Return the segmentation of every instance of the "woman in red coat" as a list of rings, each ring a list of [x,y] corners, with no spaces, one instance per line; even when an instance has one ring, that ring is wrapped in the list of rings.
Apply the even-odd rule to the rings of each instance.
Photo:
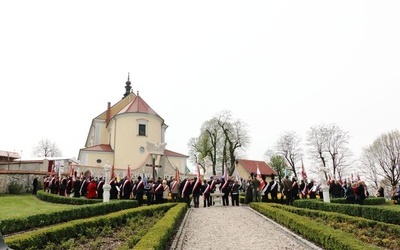
[[[90,199],[95,199],[97,196],[97,187],[96,183],[94,179],[92,179],[90,183],[88,185],[87,190],[88,190],[87,194],[87,198]]]

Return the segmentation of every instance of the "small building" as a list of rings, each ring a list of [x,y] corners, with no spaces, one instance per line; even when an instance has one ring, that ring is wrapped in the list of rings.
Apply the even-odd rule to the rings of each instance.
[[[269,183],[272,179],[272,175],[276,176],[276,172],[265,162],[263,161],[259,161],[242,159],[238,159],[237,162],[236,166],[236,170],[239,176],[245,180],[247,180],[249,176],[250,177],[251,173],[257,174],[257,168],[259,169],[262,176]]]
[[[18,159],[20,159],[20,155],[18,153],[9,151],[4,151],[0,150],[0,163],[8,162],[12,162]]]

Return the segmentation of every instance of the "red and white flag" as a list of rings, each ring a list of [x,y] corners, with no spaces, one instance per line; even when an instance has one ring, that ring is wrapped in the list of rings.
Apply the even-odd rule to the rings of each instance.
[[[302,162],[302,172],[301,172],[303,180],[306,180],[307,178],[307,176],[304,165],[303,160],[301,160]]]
[[[261,173],[259,169],[258,164],[257,165],[257,178],[259,179],[260,183],[260,190],[264,190],[263,189],[265,185],[265,182],[263,178],[262,177]]]
[[[225,189],[228,183],[228,178],[227,167],[225,164],[224,171],[224,181],[225,181],[222,187],[222,189]]]
[[[179,182],[179,170],[177,166],[175,169],[175,180],[173,182],[171,189],[174,189]]]
[[[194,192],[201,184],[200,171],[200,167],[198,163],[197,166],[197,180],[193,188],[192,192]]]

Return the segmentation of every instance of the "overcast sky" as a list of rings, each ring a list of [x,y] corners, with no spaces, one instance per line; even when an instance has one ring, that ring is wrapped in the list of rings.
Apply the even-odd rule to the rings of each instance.
[[[65,157],[77,157],[80,148],[84,147],[92,119],[104,111],[109,101],[113,105],[122,98],[129,71],[134,92],[139,91],[142,98],[163,118],[168,127],[166,135],[167,149],[188,155],[187,144],[190,138],[199,136],[201,124],[223,110],[231,111],[235,119],[240,119],[248,125],[251,144],[246,150],[246,159],[262,160],[264,152],[273,147],[280,135],[286,131],[296,131],[305,141],[307,132],[311,126],[334,123],[351,135],[350,146],[356,157],[381,134],[400,127],[400,1],[139,1],[0,1],[1,38],[0,43],[0,75],[1,91],[0,150],[22,152],[22,158],[31,158],[32,150],[41,139],[50,139],[58,145]]]

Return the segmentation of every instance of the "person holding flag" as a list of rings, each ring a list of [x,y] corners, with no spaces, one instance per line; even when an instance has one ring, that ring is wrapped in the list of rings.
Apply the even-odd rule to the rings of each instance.
[[[145,186],[144,181],[145,174],[143,172],[143,178],[139,175],[137,179],[138,179],[138,183],[136,187],[136,198],[138,202],[138,204],[140,207],[143,203],[144,187]]]
[[[170,188],[171,194],[172,202],[177,202],[177,201],[179,194],[180,181],[179,178],[179,171],[177,167],[176,166],[175,172],[175,176],[170,184]]]
[[[223,204],[223,206],[229,206],[229,195],[230,193],[229,182],[227,170],[227,166],[225,164],[224,171],[224,176],[222,178],[221,191],[223,194],[222,198]]]
[[[201,194],[201,183],[200,168],[198,164],[197,167],[197,177],[195,177],[193,182],[192,185],[192,195],[195,209],[199,207],[199,198]]]
[[[192,192],[192,187],[190,178],[186,178],[181,184],[182,188],[181,196],[188,205],[188,208],[190,208],[190,204],[191,200],[190,201],[190,196]]]

